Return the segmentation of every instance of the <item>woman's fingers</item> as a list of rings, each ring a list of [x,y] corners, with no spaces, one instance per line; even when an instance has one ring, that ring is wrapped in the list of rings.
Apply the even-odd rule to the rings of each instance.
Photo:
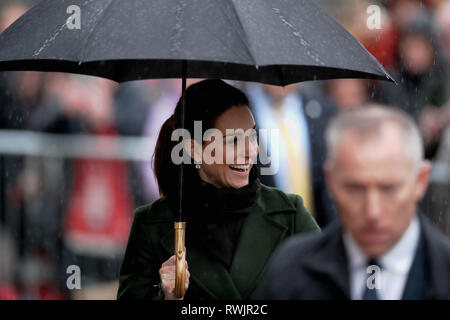
[[[162,273],[175,273],[176,269],[176,267],[174,266],[167,266],[163,267],[160,269]]]
[[[163,292],[164,290],[165,299],[171,299],[169,300],[175,299],[174,294],[176,274],[176,257],[177,256],[173,255],[166,261],[162,264],[159,271]],[[187,291],[189,285],[190,273],[188,270],[188,264],[186,260],[186,270],[185,287]]]
[[[176,260],[176,256],[174,255],[172,255],[169,259],[162,264],[162,267],[173,265],[175,265]]]
[[[160,273],[161,279],[165,279],[169,280],[171,279],[175,279],[176,273],[176,269],[175,267],[169,266],[170,267],[165,267],[160,269]],[[186,271],[186,279],[189,279],[190,277],[190,273],[187,269]]]
[[[162,281],[167,280],[165,281],[175,280],[175,278],[176,278],[174,274],[170,273],[163,273],[159,276],[161,276],[161,280],[164,280]]]

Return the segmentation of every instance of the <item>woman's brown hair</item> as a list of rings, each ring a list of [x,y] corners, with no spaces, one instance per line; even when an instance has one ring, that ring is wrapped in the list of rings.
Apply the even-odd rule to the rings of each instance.
[[[234,106],[249,106],[249,101],[245,94],[240,90],[232,86],[221,80],[204,80],[188,87],[186,91],[185,120],[185,129],[189,131],[191,137],[194,137],[194,121],[202,121],[202,138],[205,131],[214,127],[215,120],[223,113],[230,108]],[[171,158],[172,148],[180,142],[178,141],[171,141],[172,132],[181,127],[181,97],[178,102],[174,114],[162,125],[157,141],[154,156],[154,169],[161,195],[176,195],[179,190],[179,165],[175,165]],[[190,165],[182,164],[187,183],[191,174],[197,174],[193,164]],[[201,144],[203,141],[196,141]]]

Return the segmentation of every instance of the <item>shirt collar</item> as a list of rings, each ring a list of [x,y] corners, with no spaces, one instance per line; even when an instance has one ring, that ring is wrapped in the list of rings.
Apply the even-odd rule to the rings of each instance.
[[[415,216],[399,241],[385,254],[381,257],[380,262],[385,268],[394,272],[399,273],[407,273],[410,268],[415,255],[415,252],[419,242],[420,232],[420,228],[418,218],[419,217]]]
[[[359,268],[363,268],[366,266],[367,262],[367,256],[361,249],[354,239],[352,235],[348,231],[344,230],[343,235],[343,241],[345,249],[346,249],[349,262],[349,267],[352,269]]]
[[[378,259],[383,269],[398,273],[407,273],[412,263],[419,240],[420,234],[420,228],[417,215],[415,215],[408,227],[402,236],[392,248]],[[350,233],[344,230],[343,235],[343,240],[349,261],[349,267],[353,269],[358,268],[366,268],[368,257],[359,246]]]

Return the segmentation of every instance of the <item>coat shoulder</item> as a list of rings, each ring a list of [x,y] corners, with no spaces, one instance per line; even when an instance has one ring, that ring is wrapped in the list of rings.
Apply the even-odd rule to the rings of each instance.
[[[294,235],[288,239],[278,247],[274,254],[273,262],[272,264],[274,269],[276,269],[276,274],[282,274],[286,272],[292,272],[302,267],[304,263],[314,256],[333,246],[333,240],[335,237],[340,235],[340,224],[335,222],[324,229],[320,232],[315,232],[301,233]]]
[[[174,222],[175,215],[169,206],[166,197],[162,197],[150,203],[143,205],[135,209],[134,214],[134,219],[142,223],[147,224],[159,223]]]
[[[306,233],[301,233],[290,237],[277,247],[269,262],[268,270],[260,285],[252,298],[259,300],[285,300],[298,299],[300,293],[303,292],[304,288],[309,286],[304,271],[304,264],[312,256],[316,255],[324,246],[326,241],[324,233],[319,232],[310,232]]]
[[[448,266],[450,266],[450,238],[445,234],[437,227],[424,215],[420,214],[419,216],[422,227],[422,232],[423,230],[429,249],[433,252],[430,254],[434,254],[442,260],[445,260]]]
[[[285,193],[279,189],[261,184],[261,195],[259,199],[260,204],[265,208],[264,212],[268,213],[274,211],[296,211],[299,205],[303,208],[303,202],[302,198],[298,195]]]
[[[320,229],[312,214],[304,207],[303,200],[298,194],[288,194],[276,188],[262,185],[260,198],[258,202],[262,212],[277,220],[281,223],[290,226],[289,228],[291,235],[299,232],[314,231],[319,231]]]
[[[445,234],[437,227],[424,215],[420,214],[419,217],[422,224],[423,231],[425,232],[427,238],[431,239],[431,241],[435,242],[437,246],[439,246],[442,250],[448,254],[450,254],[450,237],[449,237]]]
[[[303,233],[297,234],[293,236],[288,239],[278,248],[276,252],[277,256],[283,260],[289,259],[295,260],[302,261],[304,257],[319,251],[327,245],[328,239],[330,235],[327,227],[321,232],[307,233]]]

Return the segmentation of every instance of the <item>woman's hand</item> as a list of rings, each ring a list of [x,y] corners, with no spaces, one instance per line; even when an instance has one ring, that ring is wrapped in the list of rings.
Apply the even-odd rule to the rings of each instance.
[[[164,293],[165,300],[182,300],[184,297],[177,299],[174,294],[175,285],[176,271],[176,256],[174,255],[162,264],[159,271],[162,285],[162,289]],[[190,274],[188,270],[188,265],[186,260],[186,270],[185,289],[188,290]]]

